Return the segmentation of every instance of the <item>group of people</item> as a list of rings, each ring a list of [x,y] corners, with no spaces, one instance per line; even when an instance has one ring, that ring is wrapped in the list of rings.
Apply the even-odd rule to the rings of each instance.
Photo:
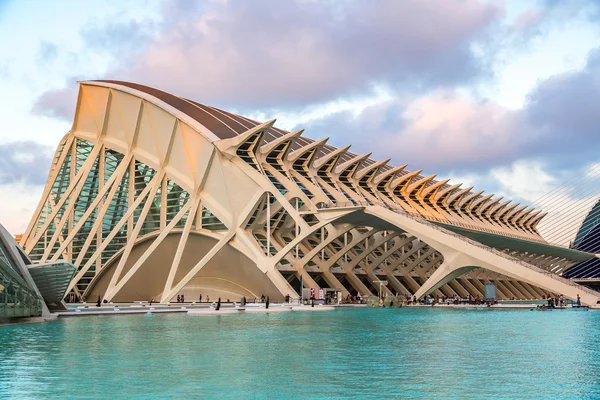
[[[339,304],[342,294],[338,292],[333,292],[335,293],[326,293],[324,297],[325,304]]]
[[[177,303],[183,303],[185,302],[185,298],[184,294],[182,294],[177,296]],[[199,294],[199,302],[201,303],[203,299],[203,298],[202,294]],[[210,302],[210,297],[207,293],[206,298],[206,302]]]
[[[492,305],[497,303],[497,301],[492,299],[484,299],[479,297],[478,295],[472,296],[469,294],[463,299],[456,295],[452,297],[444,296],[427,296],[418,300],[415,296],[409,297],[407,302],[409,305],[414,304],[430,305],[441,304],[470,304],[479,305],[483,304]],[[547,307],[562,307],[567,305],[567,301],[562,294],[557,297],[547,297]],[[576,306],[581,306],[581,300],[578,293],[576,300]]]
[[[344,300],[344,303],[351,304],[359,304],[363,303],[363,298],[361,294],[359,293],[356,295],[354,295],[348,294]]]
[[[567,305],[567,301],[561,293],[558,297],[550,297],[550,295],[547,299],[547,306],[552,308],[557,307],[562,307]],[[581,299],[578,293],[576,299],[576,304],[577,306],[581,306]]]
[[[495,300],[487,299],[480,298],[478,295],[472,296],[469,293],[465,298],[461,298],[457,295],[453,296],[427,296],[417,300],[416,296],[409,297],[407,303],[410,305],[415,305],[419,304],[424,305],[447,304],[452,304],[456,305],[461,304],[467,304],[480,305],[484,304],[491,305],[495,304],[497,302]]]
[[[199,302],[201,303],[203,298],[202,294],[199,294]],[[210,297],[207,293],[206,298],[206,302],[210,302]]]
[[[558,298],[548,296],[547,301],[548,308],[549,307],[563,307],[565,304],[566,303],[562,294],[557,297]]]

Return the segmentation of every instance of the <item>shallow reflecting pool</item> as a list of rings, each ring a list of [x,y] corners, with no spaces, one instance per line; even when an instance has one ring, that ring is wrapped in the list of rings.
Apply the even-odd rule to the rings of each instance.
[[[501,310],[406,309],[349,309],[314,313],[306,312],[212,316],[165,315],[141,316],[113,316],[65,318],[46,323],[0,326],[0,399],[53,398],[153,399],[160,398],[304,399],[340,398],[539,399],[559,399],[600,398],[600,312]]]

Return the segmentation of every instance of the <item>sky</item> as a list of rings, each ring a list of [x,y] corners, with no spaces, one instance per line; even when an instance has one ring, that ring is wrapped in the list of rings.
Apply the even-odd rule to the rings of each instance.
[[[78,80],[113,79],[137,82],[264,121],[277,118],[276,126],[289,130],[305,128],[304,135],[317,139],[329,136],[329,143],[336,146],[351,144],[353,153],[371,152],[374,160],[391,158],[390,165],[408,164],[408,170],[422,169],[427,173],[526,204],[538,201],[551,209],[557,206],[544,195],[563,184],[561,207],[587,208],[599,193],[588,191],[583,195],[575,190],[578,176],[598,177],[600,111],[600,3],[593,0],[377,0],[318,1],[314,0],[193,1],[183,0],[54,0],[0,0],[0,221],[13,233],[23,233],[39,200],[55,147],[71,127]]]

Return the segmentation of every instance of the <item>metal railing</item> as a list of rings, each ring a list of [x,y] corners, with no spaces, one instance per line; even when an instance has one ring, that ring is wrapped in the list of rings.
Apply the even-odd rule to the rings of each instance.
[[[488,246],[462,235],[458,234],[431,222],[421,217],[418,217],[407,212],[401,208],[391,207],[389,204],[381,202],[361,202],[357,201],[352,203],[351,202],[327,203],[323,208],[374,207],[381,207],[398,214],[416,221],[450,236],[455,237],[472,245],[490,252],[503,258],[521,265],[529,269],[552,278],[558,281],[571,286],[576,287],[582,291],[595,296],[600,296],[600,292],[588,288],[556,274],[528,263],[515,257]]]

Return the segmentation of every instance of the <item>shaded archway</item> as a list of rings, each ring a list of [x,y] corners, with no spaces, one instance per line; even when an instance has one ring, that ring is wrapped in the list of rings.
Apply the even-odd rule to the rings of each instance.
[[[266,275],[261,272],[252,260],[230,245],[226,245],[179,291],[190,300],[197,300],[201,293],[205,299],[208,294],[211,299],[221,298],[226,299],[237,299],[242,296],[253,297],[264,294],[276,299],[283,296]],[[166,237],[136,272],[113,297],[112,302],[148,301],[152,299],[158,300],[164,290],[164,286],[181,236],[181,232],[173,232]],[[174,281],[176,285],[217,243],[216,239],[198,232],[191,232],[187,242]],[[122,255],[117,255],[91,283],[86,295],[91,299],[104,297]],[[134,246],[124,266],[121,277],[125,275],[153,242],[154,237],[144,238]]]

